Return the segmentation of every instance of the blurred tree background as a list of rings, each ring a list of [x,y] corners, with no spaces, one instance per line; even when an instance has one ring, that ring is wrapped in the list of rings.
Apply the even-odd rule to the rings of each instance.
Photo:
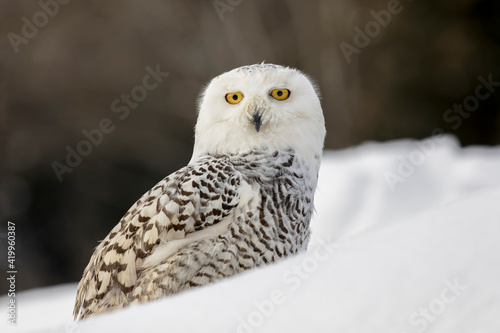
[[[396,0],[352,0],[272,1],[256,0],[186,1],[162,0],[126,1],[67,1],[54,6],[55,1],[2,1],[0,7],[0,220],[4,234],[8,220],[17,223],[18,290],[79,280],[94,248],[139,197],[161,179],[187,163],[191,157],[198,93],[212,77],[238,66],[265,61],[299,68],[316,80],[320,86],[328,133],[325,148],[336,149],[351,146],[369,140],[383,141],[408,137],[420,139],[431,136],[434,129],[440,128],[457,136],[463,145],[492,145],[500,143],[500,94],[495,91],[467,118],[462,117],[460,127],[444,118],[446,111],[475,93],[479,75],[500,82],[500,2],[496,0],[402,0],[386,27],[372,25],[368,44],[346,58],[340,46],[342,42],[355,46],[356,26],[362,31],[374,17],[371,11],[387,10]],[[51,165],[55,161],[66,164],[67,145],[75,149],[85,137],[82,131],[96,129],[103,118],[109,118],[115,127],[71,173],[64,173],[60,182]],[[122,119],[112,109],[112,102],[143,83],[147,66],[157,67],[170,74]],[[27,21],[40,25],[35,33],[25,26]],[[21,37],[15,46],[11,32]]]

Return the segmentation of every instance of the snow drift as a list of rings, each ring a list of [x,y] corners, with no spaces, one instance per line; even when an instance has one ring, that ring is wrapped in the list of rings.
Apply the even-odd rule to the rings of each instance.
[[[313,235],[308,252],[272,265],[250,271],[218,283],[146,304],[94,317],[79,323],[72,323],[71,314],[77,284],[58,286],[23,292],[18,295],[18,322],[16,327],[6,324],[6,318],[1,323],[3,332],[293,332],[500,332],[500,148],[476,147],[461,149],[453,137],[445,136],[420,141],[404,140],[386,143],[369,143],[353,148],[325,153],[316,200],[317,214],[313,224]],[[5,306],[7,298],[2,296],[0,305]]]

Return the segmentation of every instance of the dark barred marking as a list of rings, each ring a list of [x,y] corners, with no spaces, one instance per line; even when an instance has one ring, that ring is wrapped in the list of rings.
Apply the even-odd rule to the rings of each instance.
[[[127,305],[135,301],[143,302],[190,288],[200,286],[254,267],[264,265],[305,249],[309,236],[309,224],[313,209],[313,197],[315,184],[311,186],[310,173],[292,151],[258,151],[234,155],[207,156],[167,177],[149,191],[131,207],[118,224],[96,249],[80,283],[75,312],[83,318],[95,313]],[[153,267],[143,267],[141,262],[153,253],[159,244],[168,244],[171,232],[178,239],[216,224],[229,216],[234,216],[226,233],[191,243]],[[246,182],[256,192],[245,205],[240,206],[240,185]],[[134,255],[131,259],[135,266],[136,281],[126,281],[128,264],[125,253]],[[110,251],[115,251],[107,265],[104,261]],[[108,273],[109,280],[104,280],[98,272]],[[92,298],[84,299],[86,291]]]

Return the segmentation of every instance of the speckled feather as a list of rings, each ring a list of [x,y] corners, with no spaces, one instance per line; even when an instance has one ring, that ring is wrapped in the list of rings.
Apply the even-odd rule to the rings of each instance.
[[[312,201],[314,190],[300,161],[290,152],[262,152],[230,156],[207,156],[165,178],[138,200],[96,249],[79,285],[74,314],[84,318],[91,314],[123,306],[135,301],[147,301],[199,285],[203,285],[252,267],[259,266],[300,250],[307,244],[309,220],[313,210]],[[172,240],[185,239],[188,234],[195,234],[229,217],[232,223],[221,234],[192,242],[153,267],[144,267],[144,260],[158,248]]]

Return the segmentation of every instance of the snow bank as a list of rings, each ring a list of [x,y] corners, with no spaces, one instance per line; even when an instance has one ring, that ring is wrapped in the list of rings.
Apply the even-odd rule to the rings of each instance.
[[[70,319],[76,284],[19,293],[19,320],[17,328],[5,325],[1,332],[107,332],[112,331],[135,332],[388,332],[500,332],[500,326],[500,236],[500,148],[460,148],[452,137],[441,137],[418,143],[408,140],[385,143],[369,143],[350,149],[326,153],[320,174],[320,184],[316,199],[317,217],[313,222],[314,233],[309,251],[299,256],[236,276],[218,283],[146,304],[92,318],[74,325]],[[401,178],[394,184],[394,176]],[[0,304],[6,304],[3,296]]]
[[[45,329],[57,327],[65,323],[71,323],[71,315],[76,293],[76,283],[67,284],[25,291],[16,295],[17,313],[17,326],[12,326],[7,324],[7,317],[3,315],[0,324],[0,332],[39,332]],[[0,305],[3,309],[7,305],[8,300],[5,295],[0,298]],[[57,330],[54,332],[65,332],[69,333],[73,331]]]
[[[320,176],[315,202],[317,209],[316,219],[313,224],[315,234],[329,234],[337,239],[351,236],[370,228],[392,223],[427,209],[451,202],[478,189],[492,187],[500,185],[500,147],[487,148],[483,147],[460,148],[458,141],[453,136],[431,137],[423,141],[401,140],[384,143],[366,143],[356,147],[338,151],[326,151],[320,171]],[[401,176],[402,179],[391,186],[386,177],[392,175],[400,176],[398,170],[403,165],[410,165],[414,170]],[[420,164],[411,161],[418,162],[421,155],[425,156]],[[401,171],[407,171],[404,166]]]

